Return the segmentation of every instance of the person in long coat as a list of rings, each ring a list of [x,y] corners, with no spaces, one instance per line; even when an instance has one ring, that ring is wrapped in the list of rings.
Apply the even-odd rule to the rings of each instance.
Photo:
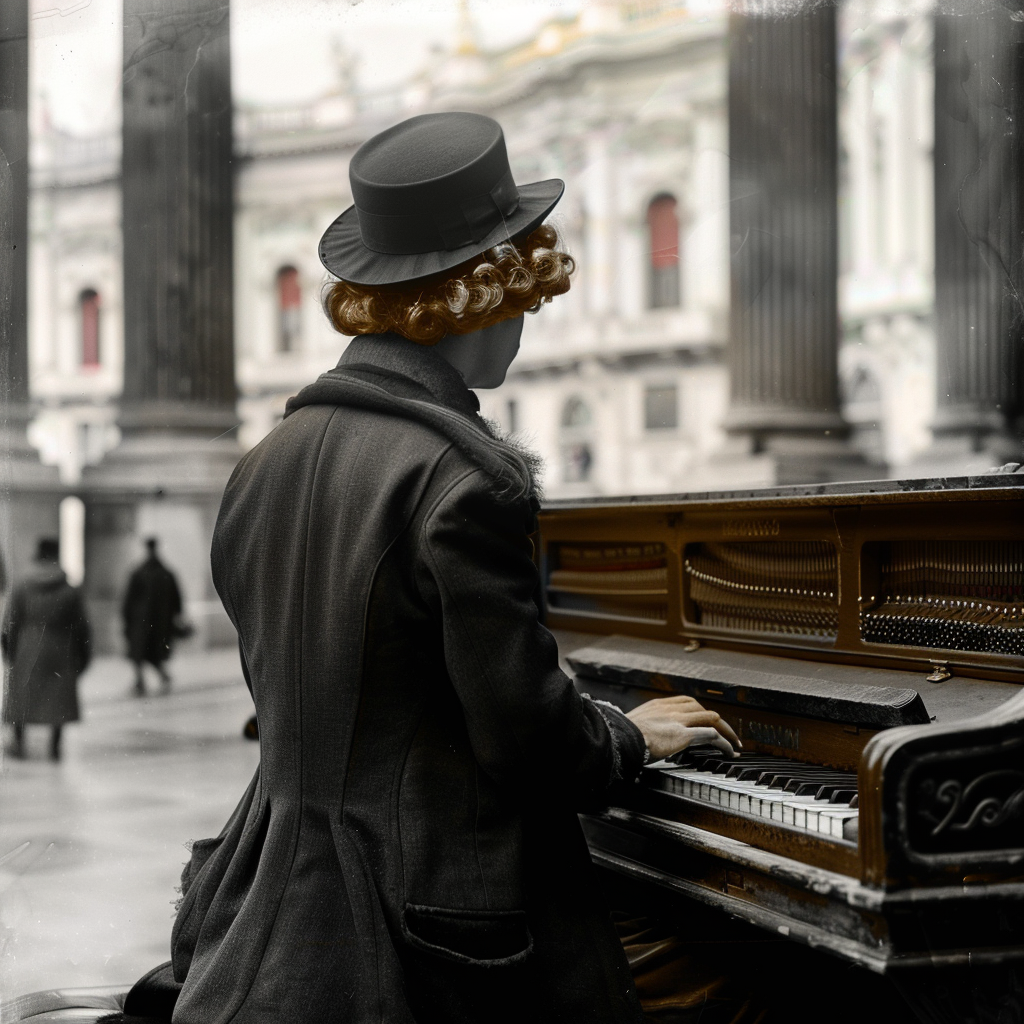
[[[76,680],[90,662],[90,629],[79,590],[71,586],[59,565],[59,547],[57,539],[45,538],[39,541],[33,572],[15,586],[7,606],[0,635],[0,642],[7,666],[6,688],[3,712],[4,721],[13,727],[12,755],[24,757],[24,728],[28,723],[51,726],[50,757],[56,761],[61,757],[62,726],[80,718]]]
[[[340,216],[321,242],[321,258],[340,279],[325,302],[336,328],[355,336],[338,364],[288,403],[285,421],[240,461],[225,490],[211,548],[215,585],[238,632],[244,673],[257,705],[261,766],[220,836],[194,843],[172,934],[172,959],[139,981],[125,1003],[126,1014],[171,1016],[176,1024],[358,1024],[575,1022],[638,1024],[643,1018],[625,955],[600,897],[576,811],[601,807],[611,786],[637,776],[646,756],[662,757],[700,738],[728,746],[731,729],[687,697],[654,701],[629,715],[581,696],[559,667],[556,642],[540,621],[540,587],[530,539],[539,505],[529,458],[487,428],[470,387],[496,387],[518,349],[524,313],[568,287],[572,262],[543,221],[563,191],[560,180],[515,186],[497,121],[470,113],[414,117],[364,144],[350,164],[356,206]]]
[[[165,689],[170,685],[170,676],[166,667],[177,632],[183,603],[175,574],[163,564],[157,553],[158,542],[156,538],[147,538],[147,558],[131,573],[122,606],[122,616],[129,657],[135,668],[135,693],[141,696],[146,692],[142,665],[147,662],[156,669]]]

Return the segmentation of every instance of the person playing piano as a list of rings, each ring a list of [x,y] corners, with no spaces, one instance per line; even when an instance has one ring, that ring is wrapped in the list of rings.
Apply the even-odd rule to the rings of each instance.
[[[325,292],[325,308],[339,333],[355,336],[336,366],[289,401],[285,421],[239,462],[224,495],[211,551],[215,584],[239,635],[244,672],[258,710],[261,768],[219,837],[194,843],[172,936],[172,962],[150,973],[130,994],[125,1013],[170,1016],[177,1024],[303,1022],[634,1022],[644,1019],[622,947],[597,889],[576,811],[602,806],[610,787],[634,779],[643,764],[700,742],[739,746],[731,727],[688,696],[654,700],[626,714],[581,695],[559,667],[556,642],[540,621],[539,582],[530,539],[538,506],[534,458],[481,419],[473,389],[498,387],[517,352],[525,316],[568,289],[575,264],[545,220],[563,193],[561,180],[515,184],[498,122],[478,114],[453,112],[412,117],[367,141],[349,167],[354,204],[331,224],[320,243],[320,259],[337,279]]]

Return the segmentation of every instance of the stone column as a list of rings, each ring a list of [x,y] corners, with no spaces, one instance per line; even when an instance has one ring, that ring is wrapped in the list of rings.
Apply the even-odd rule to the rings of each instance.
[[[58,534],[59,487],[56,470],[41,465],[25,434],[29,419],[27,306],[28,230],[28,0],[0,0],[0,567],[0,591],[4,580],[21,575],[31,562],[38,537]]]
[[[124,7],[123,136],[122,176],[124,257],[125,373],[120,422],[124,431],[176,430],[213,437],[236,424],[232,307],[232,117],[229,45],[229,9],[226,0],[126,0]]]
[[[1024,95],[1024,24],[1002,4],[980,5],[964,15],[935,15],[935,138],[934,153],[937,412],[933,428],[936,442],[927,460],[946,473],[983,470],[999,462],[1024,460],[1019,434],[1024,406]]]
[[[28,0],[0,0],[0,168],[2,195],[0,202],[0,223],[4,241],[0,256],[0,373],[4,401],[18,408],[28,404],[27,287],[28,195]]]
[[[100,641],[109,648],[118,644],[117,610],[130,567],[142,557],[145,536],[158,535],[166,562],[179,574],[201,645],[230,641],[231,633],[210,581],[208,544],[224,484],[237,456],[232,302],[233,230],[232,116],[229,40],[229,4],[224,0],[124,0],[122,211],[124,248],[125,372],[119,423],[123,443],[83,479],[88,493],[87,564],[93,610],[103,625]]]
[[[837,294],[838,188],[836,15],[833,5],[808,6],[806,10],[787,16],[732,14],[729,20],[729,113],[731,280],[730,346],[731,403],[725,426],[743,449],[770,466],[768,474],[777,484],[866,476],[867,469],[847,442],[848,428],[840,415],[837,367],[838,327]]]

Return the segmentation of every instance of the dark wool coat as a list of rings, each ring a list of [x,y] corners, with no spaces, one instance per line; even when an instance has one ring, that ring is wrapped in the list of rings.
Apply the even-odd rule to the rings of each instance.
[[[175,576],[154,554],[136,568],[131,575],[122,606],[122,612],[129,659],[138,662],[147,661],[154,665],[158,665],[170,658],[170,650],[175,634],[175,621],[182,611],[182,601]]]
[[[90,661],[90,630],[79,591],[68,584],[64,573],[55,563],[40,563],[31,574],[14,588],[5,612],[0,641],[7,664],[7,681],[3,716],[5,722],[19,724],[31,723],[58,725],[80,719],[76,680]]]
[[[581,697],[558,667],[555,641],[538,619],[539,580],[532,558],[535,499],[514,497],[508,450],[489,435],[459,374],[432,350],[391,335],[356,338],[337,366],[291,401],[286,420],[241,460],[225,491],[213,543],[214,581],[237,631],[260,722],[261,767],[220,837],[195,844],[172,937],[173,975],[184,982],[173,1017],[176,1024],[292,1024],[444,1022],[636,1022],[642,1019],[625,957],[598,894],[576,810],[600,806],[611,783],[638,774],[645,750],[641,733],[625,716]]]

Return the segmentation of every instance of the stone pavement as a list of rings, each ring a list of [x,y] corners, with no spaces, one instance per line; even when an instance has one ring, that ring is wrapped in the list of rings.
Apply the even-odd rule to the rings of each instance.
[[[14,996],[42,988],[127,983],[169,956],[169,939],[179,874],[188,856],[186,841],[217,835],[258,765],[258,744],[243,739],[241,729],[254,708],[240,673],[237,650],[233,649],[175,657],[170,666],[174,681],[169,695],[159,695],[154,675],[149,677],[151,695],[141,699],[132,695],[132,668],[124,659],[100,658],[79,681],[83,721],[65,728],[63,761],[54,764],[47,759],[48,728],[27,728],[28,760],[4,757],[0,779],[0,1005]]]

